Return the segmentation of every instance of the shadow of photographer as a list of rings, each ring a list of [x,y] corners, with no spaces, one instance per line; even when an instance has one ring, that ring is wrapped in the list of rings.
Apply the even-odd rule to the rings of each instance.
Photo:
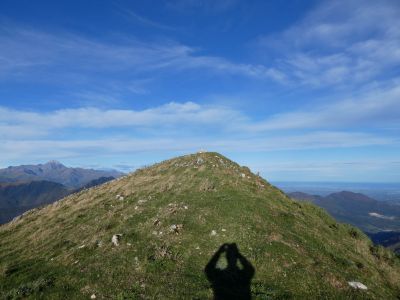
[[[212,257],[205,268],[205,272],[208,279],[212,286],[215,300],[230,299],[246,300],[251,299],[251,294],[250,285],[252,277],[254,276],[255,270],[251,264],[239,251],[235,242],[231,244],[223,244]],[[222,269],[218,268],[217,264],[221,257],[225,253],[227,264],[226,268]]]

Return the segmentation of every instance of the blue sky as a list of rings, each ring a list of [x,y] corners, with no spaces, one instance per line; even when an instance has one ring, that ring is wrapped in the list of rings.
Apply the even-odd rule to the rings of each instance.
[[[260,173],[270,181],[345,181],[400,182],[400,1],[241,1],[237,0],[93,1],[45,1],[1,0],[0,8],[0,167],[28,163],[39,163],[56,158],[67,165],[100,168],[115,168],[126,171],[167,158],[203,149],[220,152]]]

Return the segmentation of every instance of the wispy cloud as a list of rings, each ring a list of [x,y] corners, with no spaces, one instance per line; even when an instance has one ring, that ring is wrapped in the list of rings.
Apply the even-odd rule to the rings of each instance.
[[[394,139],[374,136],[370,134],[360,133],[332,132],[315,132],[315,133],[292,135],[288,135],[277,137],[271,137],[238,139],[233,137],[224,139],[208,138],[193,138],[187,136],[179,138],[179,144],[176,138],[149,137],[145,138],[136,138],[132,137],[97,139],[49,140],[44,139],[28,140],[8,140],[2,142],[0,146],[0,151],[5,154],[1,159],[5,161],[17,159],[26,156],[36,159],[40,158],[43,159],[56,157],[62,158],[109,155],[131,154],[141,152],[156,151],[169,151],[194,152],[202,148],[215,151],[248,151],[272,151],[289,150],[355,147],[370,145],[383,145],[392,144]]]
[[[85,83],[91,80],[99,80],[99,76],[123,75],[125,81],[139,80],[145,77],[153,76],[156,71],[158,76],[165,72],[170,73],[201,69],[218,74],[222,76],[233,75],[243,76],[260,79],[269,79],[282,81],[286,78],[283,73],[275,69],[260,65],[237,63],[228,60],[222,57],[203,55],[195,48],[169,40],[148,42],[130,38],[119,39],[110,37],[109,41],[94,40],[77,35],[61,33],[56,34],[17,27],[0,28],[0,79],[7,80],[13,79],[34,81],[39,80],[46,81],[63,80],[70,77]]]
[[[50,131],[62,128],[103,128],[144,127],[177,126],[185,125],[189,126],[197,125],[195,126],[209,125],[220,126],[232,121],[241,121],[244,117],[237,111],[224,107],[200,105],[193,102],[179,103],[172,102],[161,106],[142,110],[121,110],[113,109],[103,110],[96,108],[63,109],[47,113],[21,111],[0,107],[0,124],[7,124],[8,128],[24,126],[28,129],[31,128],[37,128]],[[5,129],[4,132],[0,132],[0,137],[8,132]]]
[[[261,119],[254,119],[243,111],[224,105],[218,105],[202,104],[188,101],[183,103],[173,102],[140,110],[126,109],[103,109],[92,107],[70,108],[46,112],[24,111],[0,106],[0,137],[9,137],[22,138],[50,134],[63,129],[114,129],[129,130],[150,129],[167,134],[171,136],[183,126],[189,134],[202,132],[206,133],[211,131],[213,137],[217,134],[235,134],[239,136],[253,136],[297,130],[319,131],[324,130],[335,131],[346,130],[367,132],[372,129],[392,134],[400,129],[400,88],[396,79],[390,84],[367,89],[353,97],[349,97],[329,103],[265,116]]]
[[[137,13],[130,9],[121,7],[122,6],[118,6],[118,11],[128,19],[140,24],[151,27],[163,30],[168,30],[173,31],[177,30],[177,28],[157,22]]]
[[[224,12],[232,8],[237,5],[239,1],[235,0],[220,0],[216,1],[212,0],[167,0],[166,2],[167,6],[175,10],[185,12],[190,11],[194,11],[198,12],[199,10],[204,12],[213,14],[218,13]]]
[[[349,1],[324,1],[295,25],[280,33],[260,38],[258,43],[265,49],[274,49],[278,51],[279,55],[276,68],[288,76],[291,81],[318,87],[323,86],[348,85],[354,87],[354,84],[364,83],[373,78],[385,77],[385,73],[398,67],[400,63],[400,13],[400,6],[398,1],[366,1],[353,0]]]
[[[351,97],[336,101],[332,103],[314,106],[309,108],[277,114],[257,123],[249,124],[249,130],[256,131],[265,131],[289,129],[303,129],[344,128],[348,129],[355,128],[366,128],[384,129],[389,127],[400,129],[400,87],[397,80],[389,86],[371,89],[359,94],[355,97]]]
[[[399,124],[400,107],[398,102],[400,89],[396,86],[386,89],[378,89],[359,99],[348,99],[334,104],[317,107],[308,111],[296,111],[275,115],[267,116],[261,121],[254,120],[243,112],[226,106],[204,105],[192,102],[178,103],[173,102],[141,110],[85,108],[65,109],[48,112],[32,112],[0,107],[0,153],[6,153],[3,159],[14,159],[25,156],[38,158],[55,157],[83,157],[87,155],[117,155],[129,153],[149,151],[178,151],[191,152],[201,148],[220,151],[273,151],[307,149],[362,147],[371,145],[388,146],[398,145],[400,141],[395,132],[373,133],[363,130],[370,124],[374,124],[375,129],[388,124]],[[145,129],[151,129],[144,135],[140,133]],[[112,129],[118,129],[117,137]],[[97,133],[101,129],[101,136]]]

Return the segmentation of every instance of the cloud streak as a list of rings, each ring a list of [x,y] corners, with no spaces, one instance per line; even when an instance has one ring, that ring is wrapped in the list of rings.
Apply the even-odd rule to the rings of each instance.
[[[264,116],[261,120],[255,120],[244,112],[225,105],[208,105],[191,102],[178,103],[172,102],[161,105],[140,110],[124,109],[102,109],[91,107],[87,107],[64,109],[46,112],[22,111],[0,106],[0,137],[7,138],[25,138],[35,136],[42,136],[57,132],[62,129],[136,129],[150,129],[171,134],[184,127],[189,134],[212,130],[213,135],[218,134],[256,135],[293,130],[311,130],[315,131],[326,130],[334,131],[339,130],[366,131],[370,129],[395,131],[400,129],[400,88],[396,79],[392,84],[368,89],[354,97],[350,97],[327,104]]]
[[[370,145],[388,145],[394,142],[392,138],[379,137],[363,133],[329,132],[315,132],[315,133],[292,135],[288,135],[280,137],[271,137],[238,139],[233,137],[224,139],[206,138],[208,139],[200,138],[180,137],[178,143],[176,138],[164,138],[158,137],[148,138],[135,138],[131,137],[117,138],[95,139],[53,140],[40,139],[34,140],[15,140],[3,141],[0,146],[0,151],[4,153],[3,160],[12,160],[27,156],[33,159],[54,157],[63,158],[92,156],[130,154],[140,152],[174,151],[189,152],[194,152],[202,148],[215,151],[245,151],[249,152],[260,151],[273,151],[290,150],[313,149],[351,147],[358,147]]]
[[[258,42],[262,49],[276,50],[282,55],[278,58],[276,69],[285,74],[291,82],[317,87],[354,85],[364,83],[374,78],[385,77],[385,73],[398,67],[400,63],[400,21],[398,17],[400,13],[400,6],[398,1],[364,1],[354,0],[346,1],[324,1],[304,17],[300,22],[277,34],[261,37]]]
[[[256,121],[242,111],[225,106],[203,105],[192,102],[179,103],[173,102],[141,110],[132,110],[87,108],[65,109],[48,112],[21,111],[0,106],[0,152],[8,154],[2,159],[16,159],[23,156],[36,157],[73,157],[89,155],[117,155],[126,153],[152,151],[178,151],[191,152],[203,148],[221,151],[273,151],[309,149],[340,148],[374,146],[398,146],[400,141],[396,133],[399,129],[400,104],[398,100],[400,96],[400,87],[395,83],[388,87],[370,90],[356,98],[350,98],[327,105],[319,106],[307,111],[295,111],[267,116],[261,121]],[[375,131],[381,127],[381,131],[376,134],[364,129],[371,125]],[[71,135],[71,131],[83,134]],[[396,129],[386,130],[389,125]],[[97,134],[100,128],[102,137]],[[116,137],[114,128],[119,133]]]
[[[100,75],[124,75],[125,80],[132,80],[153,74],[155,71],[171,73],[202,69],[224,76],[229,75],[235,75],[261,79],[284,81],[285,77],[280,71],[261,65],[237,63],[228,60],[222,57],[203,55],[195,48],[169,40],[150,42],[137,40],[132,38],[103,40],[102,41],[90,39],[77,35],[61,33],[55,34],[10,26],[6,27],[3,26],[0,30],[0,80],[31,80],[39,77],[51,82],[55,78],[63,79],[76,77],[83,82],[89,81],[94,76],[97,80]]]
[[[250,125],[249,130],[254,131],[265,131],[289,129],[311,129],[334,128],[361,128],[365,129],[370,128],[387,128],[387,126],[400,129],[400,87],[396,81],[388,87],[376,88],[360,94],[356,97],[349,98],[332,103],[313,107],[307,110],[301,110],[281,113],[270,117],[263,121]]]

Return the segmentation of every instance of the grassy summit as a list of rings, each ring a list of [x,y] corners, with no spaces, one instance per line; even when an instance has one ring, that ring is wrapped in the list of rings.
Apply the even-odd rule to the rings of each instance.
[[[394,299],[400,295],[400,262],[392,253],[382,248],[373,247],[369,239],[355,228],[337,223],[321,209],[307,203],[299,203],[290,199],[282,192],[251,172],[217,153],[199,153],[168,160],[97,187],[81,191],[42,209],[31,211],[20,218],[0,227],[0,293],[4,298],[89,299],[94,296],[98,299],[212,299],[213,291],[204,271],[218,255],[225,251],[229,261],[218,259],[217,266],[222,270],[235,255],[241,263],[241,269],[249,269],[251,280],[250,291],[255,299],[294,298],[358,298]],[[358,281],[368,286],[368,291],[349,288],[347,281]],[[120,243],[116,247],[110,240],[117,234],[122,235],[114,238]]]

